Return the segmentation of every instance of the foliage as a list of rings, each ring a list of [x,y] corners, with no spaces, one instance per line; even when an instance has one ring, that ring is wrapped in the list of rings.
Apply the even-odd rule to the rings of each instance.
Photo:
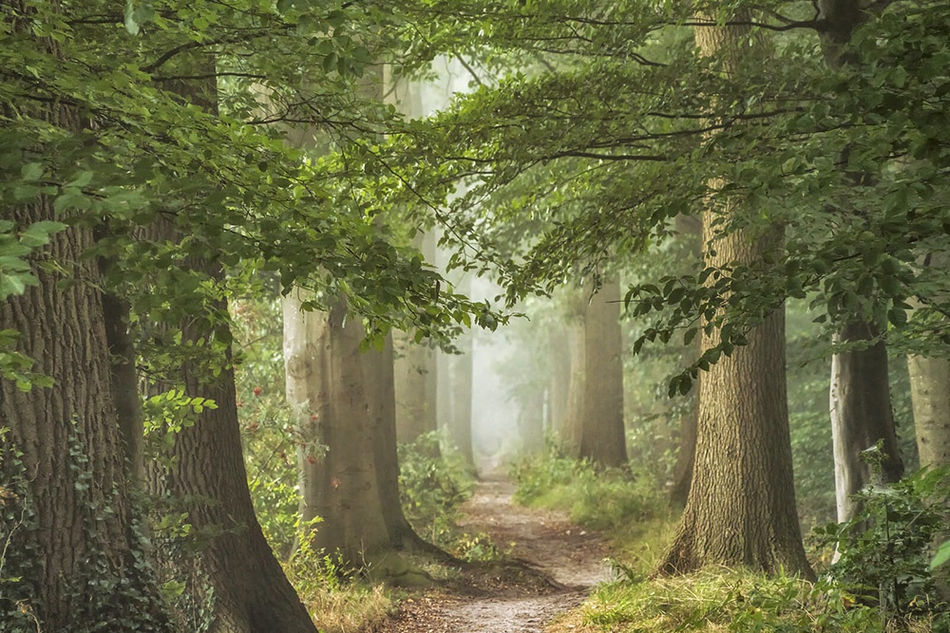
[[[286,400],[284,361],[281,347],[282,327],[281,306],[273,287],[264,284],[258,291],[233,301],[234,329],[236,355],[240,362],[236,372],[237,401],[249,488],[257,517],[265,536],[280,560],[287,560],[299,529],[299,501],[297,464],[298,452],[314,456],[320,454],[322,447],[308,445],[301,436],[296,415]]]
[[[637,567],[644,571],[663,547],[670,528],[671,516],[667,500],[650,474],[616,469],[602,470],[585,461],[579,461],[560,455],[554,447],[549,447],[547,454],[524,458],[511,466],[511,476],[518,485],[514,501],[530,506],[556,508],[567,511],[572,521],[584,527],[605,531],[621,554],[638,558]]]
[[[448,226],[445,241],[465,248],[452,260],[454,265],[478,267],[485,259],[495,264],[512,303],[531,292],[549,293],[576,272],[650,249],[675,230],[671,219],[712,208],[717,239],[740,230],[755,238],[781,225],[786,238],[758,262],[730,263],[687,273],[667,272],[636,284],[625,298],[632,315],[649,321],[633,346],[682,338],[687,345],[702,329],[717,330],[721,341],[671,380],[670,393],[687,392],[698,373],[747,342],[747,332],[790,297],[812,297],[813,316],[832,329],[857,318],[880,324],[890,345],[947,355],[938,316],[949,311],[946,270],[919,264],[923,255],[948,249],[946,102],[949,12],[945,4],[928,0],[888,3],[880,14],[869,13],[846,46],[851,64],[829,66],[820,35],[843,26],[824,16],[810,20],[805,3],[700,3],[546,3],[536,6],[508,1],[425,2],[428,22],[407,28],[428,38],[420,54],[455,54],[478,41],[482,58],[534,60],[529,68],[521,67],[459,99],[452,108],[361,151],[368,170],[381,174],[369,189],[377,206],[416,201],[419,216],[433,216]],[[756,16],[749,37],[764,40],[764,46],[746,47],[737,61],[726,52],[702,57],[692,43],[690,26],[727,26],[744,10]],[[514,252],[482,227],[533,226],[536,233]],[[909,317],[907,298],[916,296],[925,306]],[[455,183],[465,183],[464,194],[449,198]],[[716,16],[704,21],[686,12]]]
[[[453,453],[439,454],[439,436],[436,431],[419,436],[412,444],[399,444],[398,455],[400,467],[400,488],[401,502],[407,518],[421,537],[435,544],[452,548],[456,535],[455,525],[460,505],[472,495],[474,483],[461,455]]]
[[[299,547],[283,565],[284,570],[307,609],[314,617],[319,630],[329,633],[363,630],[382,620],[392,607],[392,597],[379,586],[370,586],[354,576],[349,567],[340,563],[339,557],[313,548],[307,539],[302,539]]]
[[[862,506],[860,514],[845,524],[832,524],[818,532],[837,546],[840,557],[829,569],[828,576],[870,604],[878,606],[886,617],[902,617],[946,609],[937,593],[931,567],[933,542],[938,536],[946,539],[950,516],[950,468],[924,469],[893,485],[868,487],[856,496]]]

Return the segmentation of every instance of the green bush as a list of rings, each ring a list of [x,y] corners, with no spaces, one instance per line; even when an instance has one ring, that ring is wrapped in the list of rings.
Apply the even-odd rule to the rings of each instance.
[[[553,447],[546,454],[523,459],[512,466],[511,475],[518,487],[514,497],[517,502],[527,505],[557,508],[567,511],[572,520],[585,527],[615,532],[668,516],[667,502],[654,478],[649,474],[640,472],[634,473],[626,469],[598,469],[588,461],[579,461],[563,456]]]
[[[437,433],[430,433],[419,437],[414,443],[399,445],[398,450],[400,469],[400,493],[402,505],[407,518],[419,535],[430,542],[450,549],[455,545],[456,535],[455,526],[459,508],[471,495],[474,488],[474,481],[467,469],[461,456],[452,452],[441,454],[439,450],[439,437]]]
[[[938,537],[946,537],[950,523],[950,468],[920,471],[895,484],[884,486],[870,486],[857,495],[863,511],[854,519],[841,525],[832,524],[818,530],[818,535],[837,548],[840,558],[828,569],[828,576],[858,596],[863,602],[878,607],[889,619],[923,615],[939,610],[948,611],[948,605],[940,603],[931,566],[933,558],[933,544]],[[950,616],[944,616],[942,625],[950,631]]]

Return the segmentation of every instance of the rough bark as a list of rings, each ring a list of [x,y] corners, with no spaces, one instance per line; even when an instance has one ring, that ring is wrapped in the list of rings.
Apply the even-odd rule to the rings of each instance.
[[[110,358],[103,316],[100,273],[94,259],[82,256],[95,240],[91,231],[79,225],[60,231],[40,253],[40,257],[58,264],[62,273],[39,268],[34,269],[38,284],[0,303],[0,329],[19,333],[12,349],[34,360],[32,371],[53,379],[53,386],[22,391],[10,378],[0,380],[0,628],[7,630],[69,631],[78,622],[122,633],[171,631],[151,569],[144,564],[144,548],[132,503],[110,379]],[[33,36],[29,2],[1,1],[5,33],[40,54],[60,58],[56,42]],[[68,133],[81,131],[80,113],[63,104],[38,105],[39,101],[18,104],[16,114],[3,107],[3,117],[36,117]],[[47,197],[40,197],[30,203],[4,209],[2,216],[21,229],[37,221],[62,220]]]
[[[265,538],[256,517],[248,486],[242,447],[230,346],[221,360],[220,374],[214,376],[188,359],[183,362],[178,372],[171,371],[173,386],[182,386],[187,396],[213,400],[217,408],[204,410],[195,424],[180,431],[166,456],[171,459],[166,466],[151,464],[148,475],[150,493],[182,506],[195,533],[206,537],[207,541],[190,560],[179,560],[177,565],[188,570],[195,581],[190,589],[196,601],[209,603],[211,614],[209,630],[213,633],[267,633],[277,630],[292,633],[313,633],[317,630]],[[205,313],[182,320],[182,340],[197,345],[209,344],[214,339],[230,341],[226,302],[220,300],[211,308],[219,313],[218,318],[204,319]],[[166,87],[186,100],[212,112],[218,107],[214,80],[168,82]],[[223,267],[212,259],[193,257],[184,264],[219,284],[224,278]],[[148,228],[154,238],[177,242],[180,237],[177,227],[167,222],[159,222]],[[206,76],[213,76],[214,60],[205,55],[195,60],[194,67],[204,69]],[[198,329],[197,324],[205,321],[217,324],[210,331]]]
[[[39,285],[0,305],[0,328],[21,333],[15,350],[35,360],[34,371],[54,378],[54,386],[22,392],[11,380],[3,380],[0,389],[0,427],[8,430],[0,442],[0,505],[4,512],[0,540],[6,545],[2,578],[22,577],[11,587],[6,581],[0,589],[0,616],[21,629],[66,630],[79,621],[104,625],[115,631],[169,631],[149,569],[141,564],[144,548],[135,526],[110,379],[110,360],[94,261],[79,256],[93,244],[89,230],[72,227],[55,236],[43,253],[63,266],[77,282],[64,289],[56,287],[62,276],[37,270]],[[48,199],[28,206],[7,210],[6,217],[21,226],[55,217]],[[118,590],[104,589],[111,582],[122,582]],[[29,511],[15,512],[29,503]],[[60,126],[67,113],[59,112]]]
[[[784,312],[778,309],[748,334],[749,345],[735,349],[731,356],[722,358],[703,376],[700,394],[694,477],[680,526],[669,550],[656,571],[660,574],[686,573],[709,565],[743,566],[767,572],[813,575],[805,556],[795,504],[785,378]],[[743,230],[720,237],[713,222],[719,213],[730,214],[731,208],[719,209],[710,201],[703,212],[705,265],[716,267],[732,262],[753,263],[778,242],[781,234],[754,236]],[[721,53],[737,62],[748,33],[743,26],[697,28],[694,35],[703,54]],[[703,335],[704,350],[718,343],[717,332]],[[711,181],[710,190],[722,189],[723,182]]]
[[[367,396],[365,391],[363,367],[359,347],[364,335],[362,321],[357,317],[348,318],[346,303],[338,300],[329,312],[304,312],[300,308],[302,290],[298,290],[284,298],[284,350],[288,402],[298,410],[301,430],[308,443],[299,450],[301,505],[301,517],[305,522],[319,516],[322,520],[311,535],[313,545],[330,553],[338,553],[347,565],[362,566],[390,548],[390,539],[380,500],[375,454],[377,449]]]
[[[118,296],[107,293],[103,295],[103,321],[105,326],[111,361],[111,380],[115,401],[119,428],[128,472],[134,486],[140,486],[144,479],[144,421],[138,375],[135,363],[136,356],[135,345],[129,330],[130,305]]]
[[[861,454],[880,441],[882,445],[881,483],[897,482],[903,474],[903,465],[900,457],[890,397],[887,353],[883,341],[869,347],[835,354],[832,360],[832,373],[830,393],[830,404],[835,471],[837,520],[843,522],[853,519],[859,508],[851,497],[872,481],[873,470]],[[838,343],[869,341],[877,337],[877,332],[866,323],[853,323],[844,327],[836,337]]]

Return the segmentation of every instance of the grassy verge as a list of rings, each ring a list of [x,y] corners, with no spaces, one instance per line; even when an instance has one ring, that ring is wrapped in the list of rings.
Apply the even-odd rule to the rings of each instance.
[[[597,470],[589,463],[566,458],[552,453],[524,459],[512,466],[511,474],[518,486],[515,501],[531,507],[542,507],[564,510],[577,525],[599,531],[609,539],[615,556],[613,563],[620,573],[631,576],[643,576],[649,573],[667,545],[677,518],[651,476],[620,469]]]
[[[687,576],[636,582],[622,581],[601,585],[583,605],[555,623],[548,633],[601,633],[673,633],[683,631],[753,633],[840,633],[925,633],[944,630],[934,613],[900,617],[888,616],[876,608],[858,604],[854,596],[829,583],[814,584],[794,578],[774,578],[739,570],[717,569]]]
[[[676,633],[681,631],[815,633],[950,633],[950,608],[940,597],[939,585],[932,572],[932,543],[946,538],[950,503],[948,470],[921,471],[897,484],[864,490],[860,495],[865,512],[852,522],[815,531],[824,550],[840,552],[840,561],[823,571],[817,584],[786,577],[774,578],[744,570],[708,569],[685,577],[647,579],[674,532],[676,520],[652,480],[623,471],[598,471],[584,463],[550,454],[519,462],[511,473],[520,486],[515,498],[525,504],[566,510],[577,523],[603,531],[612,540],[616,557],[614,565],[620,579],[597,588],[583,605],[567,614],[549,627],[549,633]]]

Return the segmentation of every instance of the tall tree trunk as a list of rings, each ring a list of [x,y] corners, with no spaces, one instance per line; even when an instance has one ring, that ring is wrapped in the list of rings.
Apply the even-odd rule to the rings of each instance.
[[[228,348],[219,376],[213,377],[186,361],[181,368],[180,384],[188,396],[213,400],[217,408],[204,410],[194,425],[183,429],[176,435],[174,445],[167,451],[165,464],[152,464],[149,474],[150,493],[182,505],[195,534],[209,536],[208,542],[188,561],[176,561],[177,566],[192,570],[189,576],[197,581],[189,589],[199,603],[211,606],[210,631],[224,633],[263,633],[276,630],[292,632],[314,633],[316,629],[265,538],[256,517],[248,487],[241,440],[233,371]],[[231,340],[226,324],[221,323],[216,332],[198,331],[190,326],[183,327],[183,340],[203,344],[215,338]],[[192,267],[219,281],[223,279],[223,270],[216,264],[194,260]],[[187,617],[206,616],[201,614],[183,614]],[[224,304],[215,307],[226,314]]]
[[[447,428],[450,441],[459,452],[467,467],[474,469],[475,465],[472,435],[473,361],[473,335],[468,331],[455,341],[462,354],[446,356],[448,368],[446,383],[438,383],[439,391],[448,393]]]
[[[903,466],[899,453],[890,396],[887,352],[883,341],[869,347],[835,354],[832,360],[830,403],[835,470],[837,518],[841,523],[855,518],[858,506],[851,497],[871,482],[872,469],[862,456],[862,452],[878,443],[882,442],[881,483],[897,482],[903,474]],[[836,337],[836,342],[842,343],[868,341],[878,336],[873,327],[865,323],[851,323],[844,327]]]
[[[444,551],[422,539],[411,526],[405,516],[401,502],[396,433],[393,344],[391,334],[387,337],[382,351],[367,351],[361,357],[372,426],[378,491],[382,514],[392,546],[398,550],[420,551],[451,559]]]
[[[685,573],[710,565],[743,566],[771,573],[783,572],[813,576],[805,556],[795,504],[785,378],[785,313],[779,309],[748,334],[749,344],[735,349],[731,356],[722,358],[703,376],[699,399],[699,412],[694,477],[680,526],[669,551],[656,569],[659,574]],[[703,213],[705,265],[717,267],[733,262],[750,263],[760,261],[765,251],[776,246],[782,237],[777,230],[767,236],[751,236],[745,229],[721,237],[714,222],[720,214],[730,214],[730,208],[718,209],[710,201]],[[737,61],[749,36],[747,27],[730,26],[696,28],[696,41],[704,55],[720,53]],[[703,335],[704,350],[718,343],[718,332]],[[725,182],[711,181],[710,190],[721,190]],[[748,21],[745,14],[736,21]]]
[[[204,410],[195,424],[180,431],[166,456],[170,458],[165,465],[153,464],[148,475],[150,492],[184,505],[195,533],[210,536],[208,542],[193,558],[188,565],[196,582],[190,589],[196,599],[211,605],[210,632],[215,633],[263,633],[277,630],[296,633],[314,633],[316,629],[265,538],[256,517],[248,486],[242,446],[230,346],[227,345],[218,376],[210,376],[193,361],[184,361],[174,382],[184,387],[186,395],[214,400],[217,408]],[[212,340],[231,341],[226,304],[223,300],[211,308],[219,313],[218,319],[203,319],[204,313],[183,321],[182,340],[212,349]],[[168,82],[166,88],[210,112],[217,111],[217,89],[214,79]],[[212,259],[193,257],[184,264],[219,284],[225,278],[222,266]],[[148,229],[156,238],[174,242],[181,241],[177,227],[165,222],[158,222]],[[213,58],[203,56],[196,58],[194,67],[210,78],[214,76],[215,64]],[[207,321],[217,323],[211,331],[198,329],[194,324]]]
[[[950,465],[950,360],[944,358],[909,356],[908,360],[917,444],[921,467],[941,467]]]
[[[620,307],[619,279],[612,279],[605,284],[602,291],[592,296],[593,288],[589,283],[574,299],[569,317],[570,375],[566,415],[560,438],[561,443],[568,455],[589,460],[602,467],[621,466],[627,462],[623,415],[623,378],[621,354],[622,335],[619,321]]]
[[[55,235],[46,250],[77,282],[63,289],[56,284],[67,277],[37,270],[38,285],[0,305],[0,329],[20,332],[15,350],[35,360],[33,370],[54,379],[53,387],[21,391],[11,380],[3,379],[0,395],[0,457],[0,505],[3,509],[0,543],[4,543],[3,570],[4,585],[0,590],[0,618],[15,630],[68,630],[78,622],[104,625],[115,631],[169,631],[153,577],[142,564],[144,545],[136,529],[110,378],[110,360],[94,261],[80,257],[94,243],[88,230],[74,227]],[[44,199],[25,207],[7,210],[7,217],[22,226],[56,217],[49,201]]]
[[[567,382],[567,394],[562,426],[559,430],[559,444],[566,453],[575,458],[580,456],[580,447],[585,417],[585,384],[586,380],[585,315],[581,297],[578,295],[571,298],[572,306],[572,313],[568,315],[569,376]]]
[[[420,436],[438,431],[437,404],[437,358],[435,349],[424,343],[416,343],[412,335],[404,333],[395,340],[396,353],[395,374],[397,438],[400,443],[412,443]],[[428,263],[435,262],[435,234],[418,235],[417,244]]]
[[[620,289],[619,278],[613,277],[605,281],[600,291],[591,297],[587,305],[584,323],[585,378],[584,385],[584,419],[581,429],[579,456],[601,466],[620,467],[627,462],[624,415],[622,350],[622,334],[619,321],[620,311]]]
[[[871,470],[860,458],[860,453],[880,440],[882,444],[882,476],[885,482],[897,481],[903,473],[903,465],[899,453],[890,395],[886,346],[882,342],[834,355],[832,359],[830,395],[830,405],[835,467],[837,519],[842,522],[852,519],[859,508],[850,497],[870,482]],[[865,10],[857,0],[821,0],[817,3],[821,18],[828,27],[822,34],[823,51],[830,67],[838,67],[859,62],[846,49],[855,28],[866,18]],[[850,322],[835,335],[836,343],[871,341],[881,333],[874,323]],[[856,186],[868,180],[869,174],[844,173],[842,177]]]
[[[111,382],[109,348],[104,323],[100,272],[94,259],[83,256],[95,241],[92,231],[78,224],[53,235],[41,255],[56,263],[60,272],[36,267],[37,286],[28,286],[22,295],[0,301],[0,330],[19,333],[11,350],[33,359],[32,372],[52,378],[53,385],[21,390],[10,377],[0,380],[0,575],[0,628],[13,631],[66,631],[82,624],[121,633],[171,631],[152,571],[142,563],[145,548],[133,509]],[[1,2],[5,34],[42,57],[61,58],[55,41],[33,37],[30,2],[5,1]],[[80,115],[68,106],[37,101],[16,104],[17,112],[10,111],[5,97],[0,110],[6,119],[33,117],[71,134],[82,129]],[[3,218],[22,230],[34,222],[62,220],[47,197],[39,197],[30,203],[4,209]],[[68,174],[52,174],[54,180]]]
[[[108,341],[111,363],[111,380],[115,399],[119,428],[127,466],[133,485],[140,486],[144,480],[144,421],[138,375],[136,365],[136,350],[129,328],[131,310],[128,302],[113,294],[105,293],[102,298],[103,306],[103,320]]]
[[[380,500],[376,463],[377,446],[364,383],[364,370],[359,347],[364,334],[361,318],[348,314],[347,305],[338,299],[329,312],[304,312],[300,308],[302,290],[298,290],[284,298],[284,347],[288,402],[299,411],[300,427],[308,443],[299,450],[301,502],[301,517],[305,522],[319,516],[322,520],[311,535],[314,546],[330,553],[338,552],[349,566],[360,567],[390,548],[390,538]],[[377,403],[377,411],[384,406],[381,398]]]

